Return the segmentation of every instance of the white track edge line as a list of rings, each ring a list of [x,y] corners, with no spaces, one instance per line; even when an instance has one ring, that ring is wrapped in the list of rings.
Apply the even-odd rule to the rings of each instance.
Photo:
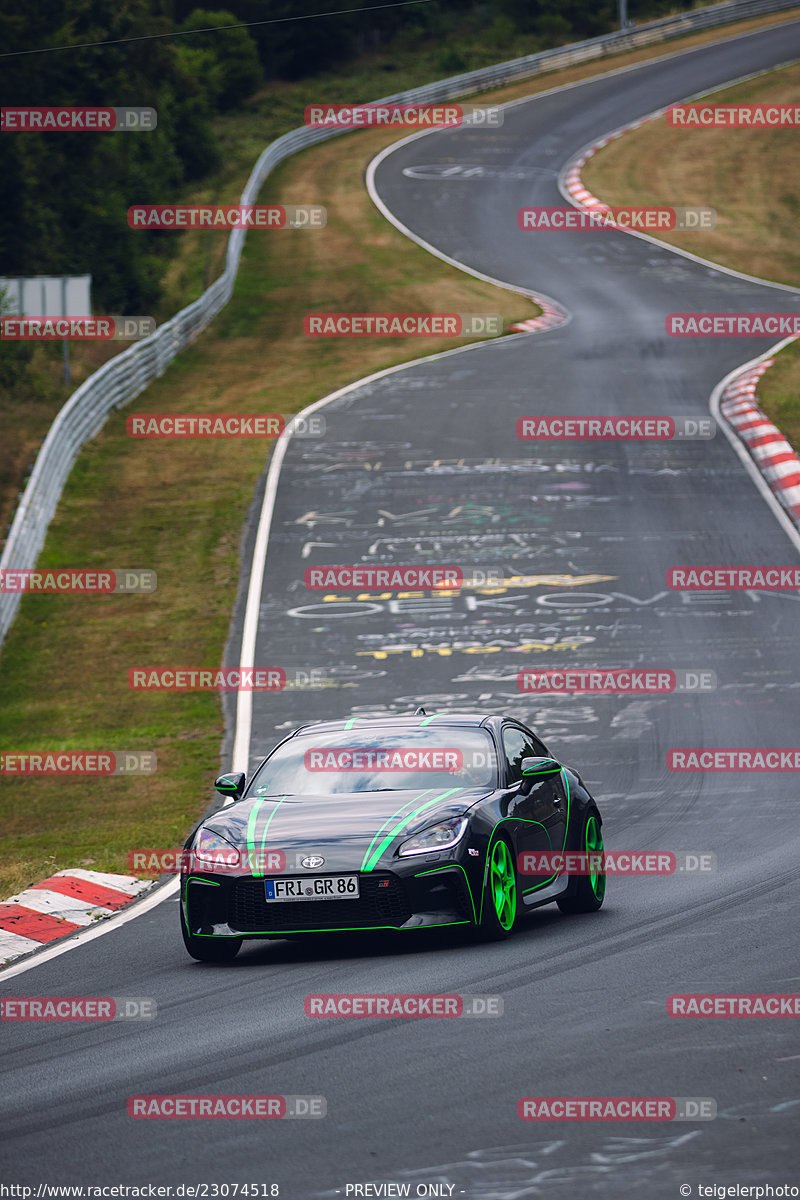
[[[527,297],[535,303],[544,300],[564,316],[560,323],[540,332],[546,332],[562,327],[571,321],[572,315],[563,303],[546,294],[504,281],[473,268],[450,256],[416,234],[391,211],[378,194],[375,182],[375,172],[385,158],[399,149],[423,136],[448,131],[433,129],[416,132],[385,147],[368,164],[365,179],[367,190],[372,201],[384,217],[402,233],[416,244],[442,261],[464,273],[505,290]],[[529,336],[527,332],[518,336]]]
[[[719,264],[642,232],[620,227],[617,231],[648,242],[713,270],[750,282],[778,290],[788,291],[796,295],[800,294],[800,287],[750,275],[736,269]],[[625,133],[633,131],[634,125],[625,124],[584,145],[563,165],[558,174],[557,185],[562,196],[574,207],[580,211],[586,211],[585,206],[576,201],[570,192],[566,177],[576,166],[580,171],[587,159],[606,146],[600,144],[621,138]],[[800,62],[800,58],[795,57],[773,67],[748,74],[703,92],[693,94],[674,102],[669,107],[690,102],[701,97],[714,94],[775,71],[785,69]],[[664,115],[667,109],[659,108],[638,119],[635,129]]]
[[[782,350],[797,339],[796,335],[784,339],[754,358],[737,367],[720,380],[714,389],[709,400],[709,406],[712,416],[719,425],[761,494],[772,510],[774,515],[796,549],[800,554],[800,530],[796,527],[765,479],[762,473],[738,436],[720,411],[720,405],[723,394],[727,386],[743,373]]]

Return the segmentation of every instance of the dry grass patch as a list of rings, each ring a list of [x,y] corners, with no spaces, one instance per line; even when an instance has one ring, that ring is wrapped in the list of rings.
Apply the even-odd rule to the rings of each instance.
[[[663,118],[631,131],[598,152],[585,167],[582,175],[588,190],[612,205],[697,205],[714,207],[718,215],[717,229],[701,232],[667,233],[662,240],[720,264],[765,279],[796,286],[800,285],[800,239],[796,236],[800,211],[800,156],[797,152],[797,129],[704,129],[691,132],[669,127]],[[800,354],[796,346],[783,352],[758,387],[765,410],[796,448],[800,448]],[[737,87],[716,92],[708,100],[713,103],[796,104],[800,81],[800,65],[765,74]],[[765,309],[769,309],[768,296],[765,292]]]
[[[775,357],[775,362],[758,383],[758,396],[764,410],[789,441],[795,450],[800,454],[800,342],[794,342]]]
[[[693,232],[668,232],[662,240],[745,273],[792,285],[800,282],[800,242],[796,236],[800,211],[800,156],[797,152],[797,130],[789,128],[765,130],[723,129],[685,130],[668,126],[663,117],[624,135],[594,155],[582,172],[586,188],[610,204],[711,206],[718,212],[716,229]],[[792,66],[709,96],[710,103],[796,104],[800,80],[800,66]]]

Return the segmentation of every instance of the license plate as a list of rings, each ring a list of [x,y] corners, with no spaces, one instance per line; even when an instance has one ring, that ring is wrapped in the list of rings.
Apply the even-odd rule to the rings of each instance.
[[[339,876],[307,877],[291,879],[265,880],[267,902],[291,902],[321,900],[346,900],[359,898],[359,880],[357,875]]]

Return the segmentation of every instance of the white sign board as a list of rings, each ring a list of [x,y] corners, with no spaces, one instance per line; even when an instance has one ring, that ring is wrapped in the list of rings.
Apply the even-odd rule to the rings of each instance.
[[[26,316],[71,317],[91,316],[91,275],[75,276],[42,276],[22,278],[0,277],[0,290],[5,289],[5,299],[3,307],[5,315]]]

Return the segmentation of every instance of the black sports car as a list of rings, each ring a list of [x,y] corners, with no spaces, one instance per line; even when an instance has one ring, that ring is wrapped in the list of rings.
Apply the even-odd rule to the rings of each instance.
[[[453,713],[427,715],[421,708],[413,716],[346,719],[300,726],[262,761],[248,784],[243,773],[223,774],[215,784],[228,803],[200,823],[186,843],[181,883],[181,922],[184,942],[191,956],[208,962],[233,959],[244,940],[363,930],[411,930],[459,925],[472,927],[480,937],[500,940],[511,933],[520,914],[553,901],[566,913],[595,911],[602,905],[605,887],[602,859],[601,815],[578,773],[554,760],[540,739],[517,721],[483,714]],[[552,853],[562,851],[586,854],[593,873],[574,874],[551,868]]]

